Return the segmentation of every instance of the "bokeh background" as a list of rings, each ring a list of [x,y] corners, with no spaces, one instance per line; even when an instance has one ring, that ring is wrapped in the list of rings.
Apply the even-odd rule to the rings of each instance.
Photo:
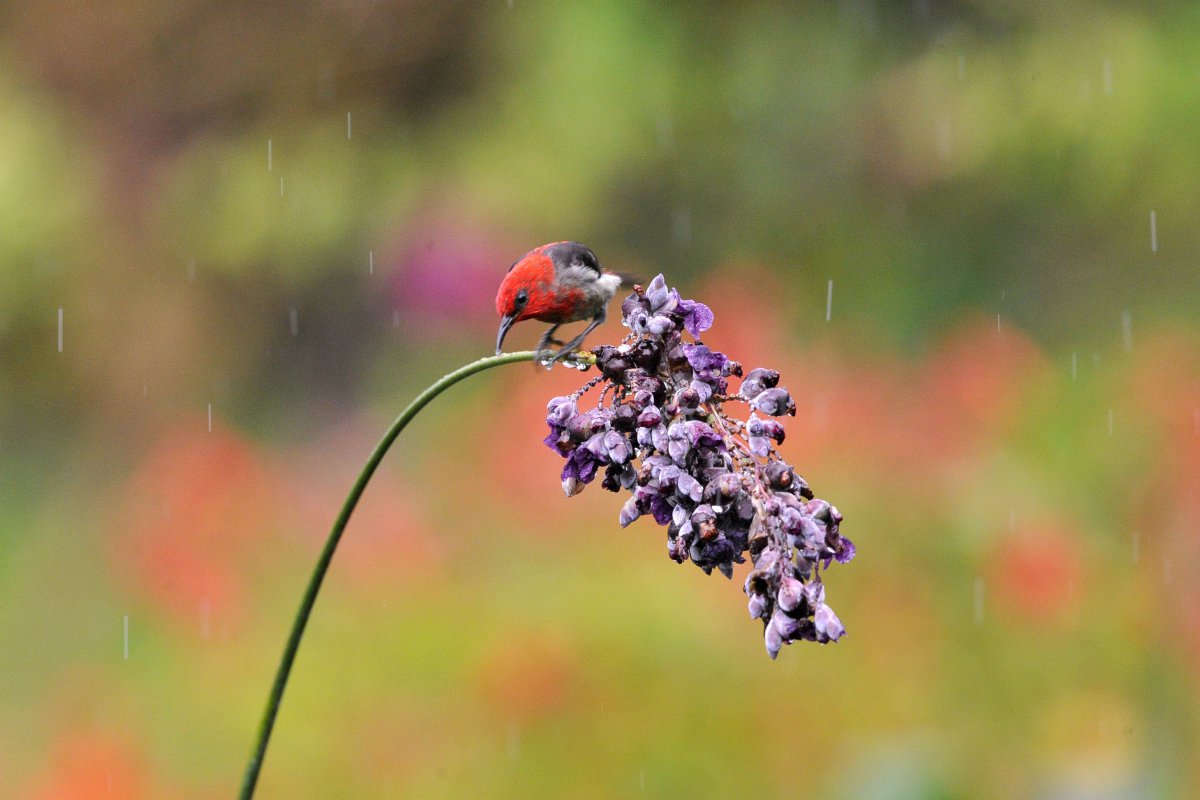
[[[784,449],[819,494],[840,506],[860,555],[828,575],[829,598],[850,631],[836,646],[796,645],[769,661],[739,585],[666,559],[663,531],[647,521],[618,529],[620,499],[595,487],[567,501],[559,488],[560,460],[541,444],[545,401],[579,382],[579,373],[508,366],[454,389],[416,420],[371,485],[336,557],[294,671],[260,783],[261,797],[475,797],[1168,798],[1200,795],[1200,225],[1200,8],[1193,3],[977,2],[292,2],[10,0],[0,17],[0,795],[24,798],[220,798],[234,795],[294,608],[343,495],[384,426],[432,378],[492,350],[495,288],[507,265],[535,244],[572,237],[590,244],[608,267],[667,279],[717,313],[710,342],[751,366],[775,366],[800,403]],[[539,332],[527,325],[509,339],[529,347]],[[612,321],[592,341],[621,338]]]

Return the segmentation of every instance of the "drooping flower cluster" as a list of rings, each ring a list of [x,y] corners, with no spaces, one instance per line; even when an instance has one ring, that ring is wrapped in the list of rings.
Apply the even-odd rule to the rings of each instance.
[[[667,527],[667,554],[679,564],[690,560],[710,575],[714,568],[729,578],[748,550],[754,566],[744,584],[752,617],[763,620],[766,649],[773,659],[783,644],[799,640],[830,642],[845,634],[842,623],[826,603],[821,573],[834,561],[845,564],[854,557],[855,545],[838,531],[842,518],[835,506],[814,497],[806,482],[774,450],[786,433],[776,417],[795,414],[795,404],[774,370],[757,368],[743,375],[742,365],[705,346],[698,338],[715,320],[706,305],[683,298],[658,275],[645,290],[638,286],[622,305],[623,323],[632,331],[619,346],[594,347],[590,356],[601,373],[573,394],[552,399],[548,405],[546,444],[567,459],[562,472],[563,490],[571,497],[600,475],[603,488],[632,494],[619,512],[622,528],[644,515]],[[745,420],[726,414],[726,404],[745,403],[749,413]],[[595,406],[579,408],[584,393],[602,383]],[[731,378],[741,378],[736,392],[729,385]]]

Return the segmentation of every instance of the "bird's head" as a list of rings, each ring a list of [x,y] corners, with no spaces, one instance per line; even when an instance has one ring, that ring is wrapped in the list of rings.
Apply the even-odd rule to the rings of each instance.
[[[594,270],[597,277],[601,274],[595,256],[588,248],[575,242],[554,242],[531,250],[511,265],[500,286],[496,299],[496,307],[501,319],[497,340],[497,355],[508,331],[516,322],[536,318],[550,318],[563,312],[559,305],[565,295],[559,291],[559,276],[578,263]]]

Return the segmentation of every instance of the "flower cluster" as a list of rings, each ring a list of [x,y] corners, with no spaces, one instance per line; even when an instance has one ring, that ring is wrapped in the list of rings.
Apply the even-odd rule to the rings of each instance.
[[[814,497],[806,482],[775,452],[786,432],[776,417],[795,414],[795,404],[774,370],[758,368],[744,374],[741,365],[700,342],[699,336],[713,324],[713,314],[705,304],[680,298],[659,274],[647,288],[637,287],[622,305],[623,323],[632,331],[619,346],[594,347],[590,356],[600,373],[572,395],[553,398],[548,405],[546,444],[566,459],[562,474],[564,492],[571,497],[601,474],[601,485],[612,492],[628,491],[631,495],[619,513],[622,528],[644,515],[667,527],[667,554],[679,564],[690,560],[709,575],[715,569],[729,578],[748,550],[754,566],[744,584],[751,616],[763,621],[766,648],[773,659],[783,644],[799,640],[830,642],[844,635],[842,623],[826,603],[821,571],[834,562],[847,563],[855,554],[854,544],[838,532],[842,518],[835,506]],[[726,404],[745,403],[749,415],[743,420],[725,413]],[[602,383],[596,405],[580,409],[584,393]],[[736,391],[730,391],[732,378],[741,379]]]

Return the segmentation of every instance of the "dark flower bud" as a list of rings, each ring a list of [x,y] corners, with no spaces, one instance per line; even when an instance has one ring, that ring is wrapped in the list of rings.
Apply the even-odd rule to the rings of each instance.
[[[704,502],[714,505],[725,505],[741,491],[741,482],[737,475],[726,471],[711,478],[706,486],[703,498]]]
[[[631,404],[623,403],[614,407],[613,419],[612,424],[614,429],[623,432],[630,432],[634,430],[637,424],[638,414]]]
[[[795,483],[796,477],[791,467],[782,461],[773,461],[766,466],[764,473],[765,476],[772,489],[785,492],[790,490]]]
[[[601,482],[601,485],[605,490],[616,493],[622,488],[621,477],[623,470],[622,466],[617,464],[609,464],[605,470],[604,477]]]
[[[639,339],[634,345],[631,351],[630,356],[636,366],[650,373],[656,373],[660,361],[662,349],[661,345],[653,339]]]
[[[780,376],[777,371],[763,368],[756,368],[746,375],[739,390],[739,394],[743,399],[750,400],[767,389],[775,387],[778,383]]]
[[[668,368],[674,373],[691,368],[687,358],[683,344],[678,344],[667,351],[667,358]]]

